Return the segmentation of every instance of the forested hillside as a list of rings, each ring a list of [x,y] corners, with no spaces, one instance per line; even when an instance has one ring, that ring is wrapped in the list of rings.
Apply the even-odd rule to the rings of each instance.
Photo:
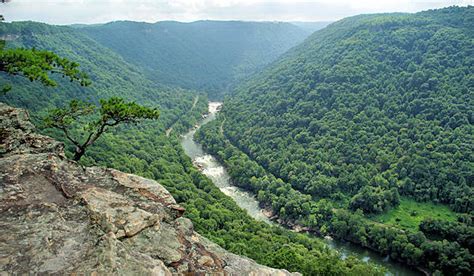
[[[29,22],[22,23],[0,23],[0,37],[10,39],[6,42],[8,47],[24,47],[50,50],[73,61],[80,63],[80,68],[88,73],[92,82],[91,86],[83,88],[65,79],[58,78],[58,87],[46,88],[41,85],[18,76],[10,76],[0,73],[0,85],[11,82],[13,89],[6,94],[0,96],[0,101],[18,107],[27,108],[42,132],[53,136],[66,143],[69,156],[74,149],[60,133],[41,129],[41,118],[47,108],[65,106],[73,97],[94,102],[112,96],[118,96],[152,107],[158,107],[161,115],[157,121],[149,121],[136,126],[131,125],[118,128],[114,132],[106,133],[91,147],[81,161],[85,165],[95,165],[114,168],[133,173],[157,180],[169,190],[180,204],[186,207],[185,215],[193,221],[197,231],[232,252],[250,257],[262,264],[310,274],[333,275],[382,275],[383,270],[354,258],[342,260],[337,252],[330,250],[316,239],[255,221],[231,199],[222,193],[213,183],[194,168],[191,161],[184,153],[179,142],[179,135],[193,126],[203,113],[207,112],[207,97],[198,93],[177,88],[171,88],[155,83],[138,67],[127,62],[119,55],[73,28],[52,26]],[[173,128],[169,136],[165,135],[165,129]]]
[[[362,245],[409,264],[447,273],[471,274],[473,262],[474,160],[474,7],[459,8],[453,7],[413,14],[362,15],[341,20],[314,34],[263,72],[237,88],[237,93],[225,102],[221,119],[206,126],[196,136],[209,150],[224,160],[237,185],[255,193],[261,203],[271,209],[285,221],[310,227],[314,232],[326,233]]]
[[[61,27],[31,22],[21,22],[17,23],[0,23],[0,37],[5,36],[11,38],[7,42],[7,47],[23,47],[50,50],[80,64],[82,69],[89,74],[93,84],[89,87],[81,87],[66,80],[59,79],[59,88],[46,88],[39,84],[18,77],[14,78],[6,75],[0,75],[1,83],[13,83],[13,90],[0,97],[0,101],[38,111],[55,106],[60,106],[64,105],[73,98],[77,98],[97,102],[99,98],[107,98],[111,96],[119,96],[129,100],[134,100],[140,103],[166,110],[160,120],[165,126],[173,123],[184,112],[189,109],[195,96],[194,92],[181,89],[170,88],[155,83],[145,77],[140,69],[128,63],[112,51],[102,46],[86,36],[69,27]]]
[[[238,81],[243,79],[274,60],[286,51],[304,40],[311,32],[289,23],[222,21],[201,21],[189,23],[171,22],[146,23],[122,21],[95,26],[81,28],[82,31],[103,45],[113,50],[122,56],[125,60],[146,70],[151,78],[162,83],[209,92],[211,97],[219,97]],[[316,26],[312,29],[321,28],[325,25]]]

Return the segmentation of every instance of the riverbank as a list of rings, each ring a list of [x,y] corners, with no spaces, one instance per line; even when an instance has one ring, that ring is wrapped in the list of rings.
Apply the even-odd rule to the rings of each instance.
[[[368,250],[361,259],[367,262],[372,257],[368,256],[373,254],[377,256],[377,258],[380,256],[374,248],[366,247],[362,247],[352,243],[353,242],[349,240],[339,241],[341,240],[336,240],[331,236],[320,232],[310,228],[311,227],[306,227],[294,222],[288,221],[283,220],[278,217],[271,208],[267,207],[262,207],[262,213],[271,221],[277,223],[277,224],[297,233],[305,233],[319,238],[323,237],[325,242],[330,248],[335,250],[342,254],[341,257],[343,258],[347,258],[349,254],[346,251],[348,247],[354,247],[353,251],[360,251],[360,249],[366,249]],[[397,261],[392,259],[388,255],[382,259],[387,264],[391,259],[395,265],[400,265],[400,266],[413,269],[408,275],[423,275],[427,276],[431,274],[424,269],[420,267],[415,267],[407,266]],[[338,248],[343,248],[345,251],[339,252]],[[406,275],[404,274],[394,274],[397,275]],[[372,254],[368,254],[369,251]]]

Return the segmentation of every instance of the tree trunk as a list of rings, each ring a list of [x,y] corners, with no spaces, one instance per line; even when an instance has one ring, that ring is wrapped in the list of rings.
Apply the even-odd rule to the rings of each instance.
[[[85,154],[85,149],[86,148],[76,147],[76,151],[73,158],[74,161],[79,161],[81,157]]]

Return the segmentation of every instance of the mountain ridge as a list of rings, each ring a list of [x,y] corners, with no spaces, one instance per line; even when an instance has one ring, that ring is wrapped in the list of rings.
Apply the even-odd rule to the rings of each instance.
[[[228,90],[238,81],[248,76],[273,60],[287,50],[306,38],[309,33],[290,23],[274,22],[213,21],[199,21],[186,23],[171,21],[151,23],[126,22],[122,21],[89,28],[81,28],[82,31],[103,45],[112,49],[128,61],[146,70],[150,78],[166,84],[191,89],[208,91],[211,97],[222,97],[224,92]]]

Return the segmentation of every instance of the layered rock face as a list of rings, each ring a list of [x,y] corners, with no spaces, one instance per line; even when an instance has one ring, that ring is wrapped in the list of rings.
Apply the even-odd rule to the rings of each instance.
[[[182,216],[185,210],[177,204],[168,191],[155,181],[113,170],[95,167],[85,168],[65,158],[62,144],[48,137],[36,134],[26,112],[0,103],[0,274],[38,274],[42,273],[73,274],[169,275],[178,274],[261,275],[291,275],[287,271],[274,269],[259,265],[252,260],[228,252],[196,233],[190,220]]]

